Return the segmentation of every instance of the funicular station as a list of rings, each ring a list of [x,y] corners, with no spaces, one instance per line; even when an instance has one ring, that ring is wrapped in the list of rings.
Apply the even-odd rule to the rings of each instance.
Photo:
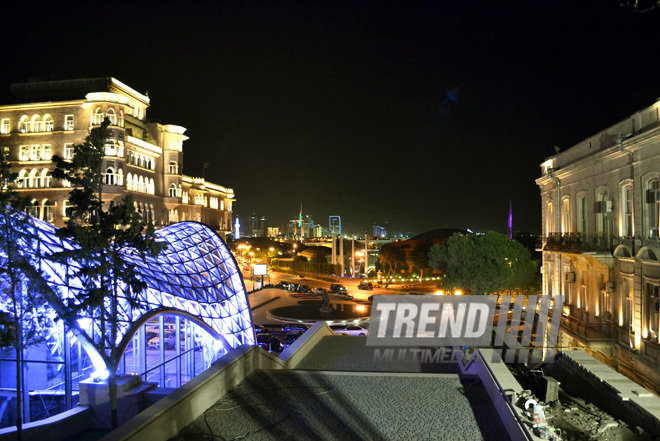
[[[132,308],[120,294],[118,347],[123,351],[117,374],[134,376],[163,388],[177,388],[191,380],[232,349],[245,344],[254,344],[254,333],[243,280],[235,261],[222,239],[212,230],[201,223],[181,222],[167,226],[156,232],[157,239],[168,246],[157,257],[144,259],[130,249],[125,251],[125,259],[135,266],[147,287],[139,295],[141,304],[148,306],[142,309]],[[23,356],[24,423],[28,423],[51,417],[76,407],[80,400],[80,386],[86,382],[103,380],[106,368],[102,358],[77,340],[73,333],[64,328],[61,320],[53,320],[54,326],[46,332],[47,340],[26,347]],[[16,358],[14,350],[5,348],[0,355],[0,407],[1,427],[14,426],[16,419]],[[71,296],[82,287],[80,281],[71,276],[77,264],[74,260],[65,265],[43,258],[39,262],[50,287],[63,296]],[[58,237],[54,226],[32,218],[32,232],[40,244],[40,255],[46,256],[64,249],[72,249],[73,245]],[[91,318],[81,318],[78,324],[90,335],[94,335],[95,321]],[[25,253],[35,253],[35,249],[24,249]]]

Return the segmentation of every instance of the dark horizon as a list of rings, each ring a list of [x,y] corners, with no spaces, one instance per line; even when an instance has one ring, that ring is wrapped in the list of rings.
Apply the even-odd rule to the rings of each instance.
[[[152,98],[148,119],[186,127],[184,172],[234,189],[237,197],[234,211],[242,220],[253,213],[267,217],[272,227],[298,217],[300,207],[326,228],[329,215],[340,215],[345,232],[368,232],[375,223],[386,227],[390,233],[407,232],[414,234],[445,227],[506,232],[511,200],[514,230],[540,232],[540,194],[534,181],[540,174],[540,163],[555,153],[555,145],[564,150],[655,102],[658,97],[659,9],[639,14],[612,1],[478,4],[453,1],[415,4],[259,2],[241,3],[196,2],[76,4],[73,8],[39,1],[28,15],[18,3],[7,6],[5,63],[0,81],[0,99],[9,102],[9,84],[33,79],[54,80],[112,76]]]

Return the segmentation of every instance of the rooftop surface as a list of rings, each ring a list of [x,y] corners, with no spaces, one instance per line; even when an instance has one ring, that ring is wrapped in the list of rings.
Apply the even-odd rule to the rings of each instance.
[[[388,440],[435,439],[470,440],[509,440],[508,436],[483,386],[477,381],[461,381],[453,365],[443,365],[443,373],[429,373],[429,367],[412,361],[384,363],[373,360],[373,348],[365,346],[366,339],[362,337],[330,336],[322,339],[295,370],[269,370],[256,372],[218,401],[201,416],[170,440],[224,439],[277,440],[285,439],[308,440],[350,440],[355,439]]]

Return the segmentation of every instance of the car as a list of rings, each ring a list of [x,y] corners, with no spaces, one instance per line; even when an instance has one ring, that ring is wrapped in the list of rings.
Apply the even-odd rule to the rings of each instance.
[[[282,332],[286,333],[293,330],[306,331],[308,328],[308,326],[304,324],[300,323],[286,323],[282,325],[281,333]]]
[[[322,295],[326,290],[323,288],[313,288],[312,287],[311,292],[315,294]]]
[[[262,348],[269,352],[281,352],[283,349],[279,340],[273,335],[265,333],[260,333],[256,335],[257,345]]]
[[[347,293],[347,288],[340,284],[334,284],[334,283],[330,285],[329,292],[334,293]]]
[[[362,281],[358,286],[358,289],[367,290],[373,290],[374,287],[372,282],[366,282]]]
[[[285,348],[289,347],[292,344],[305,332],[301,330],[292,330],[287,332],[282,341],[282,347]]]
[[[335,299],[344,300],[352,300],[353,298],[353,296],[346,293],[337,293],[334,295]]]
[[[312,292],[312,290],[310,286],[306,285],[299,285],[299,287],[298,292],[303,293],[308,293]]]
[[[164,349],[168,349],[176,346],[176,331],[165,332],[164,344],[163,342]],[[159,349],[160,345],[160,338],[158,334],[150,339],[147,343],[147,348],[154,349]]]
[[[368,335],[368,329],[361,326],[355,325],[349,325],[343,327],[343,329],[334,330],[335,334],[343,335],[358,336],[364,336]]]

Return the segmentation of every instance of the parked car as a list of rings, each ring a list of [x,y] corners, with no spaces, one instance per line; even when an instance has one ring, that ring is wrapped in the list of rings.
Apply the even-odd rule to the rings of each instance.
[[[344,300],[352,300],[353,298],[353,296],[346,293],[338,293],[334,295],[335,299]]]
[[[282,332],[286,333],[293,330],[306,331],[308,328],[308,326],[304,324],[300,323],[286,323],[282,325]]]
[[[343,329],[334,330],[335,334],[341,335],[362,336],[366,336],[368,333],[368,329],[360,326],[354,325],[343,326]]]
[[[258,346],[264,349],[269,352],[281,352],[283,349],[279,340],[273,335],[265,333],[260,333],[256,335],[257,341]]]
[[[164,344],[164,349],[168,349],[176,346],[176,331],[165,332]],[[159,349],[160,345],[160,338],[158,334],[150,339],[147,343],[147,348],[152,349]]]
[[[330,287],[329,292],[334,293],[347,293],[347,288],[340,284],[331,284]]]
[[[289,347],[292,344],[305,332],[301,330],[292,330],[288,332],[287,332],[282,341],[282,347],[285,348]]]
[[[358,285],[358,289],[367,290],[373,290],[374,287],[372,282],[367,282],[363,281]]]

